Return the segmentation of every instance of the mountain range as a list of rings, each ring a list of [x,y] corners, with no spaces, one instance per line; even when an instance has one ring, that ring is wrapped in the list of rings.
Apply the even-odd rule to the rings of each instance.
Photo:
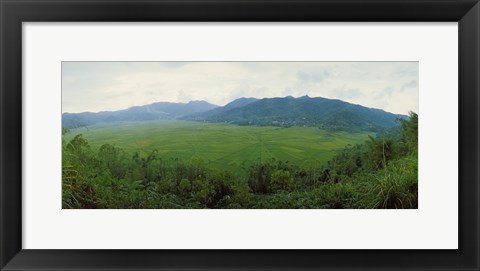
[[[361,131],[379,132],[387,128],[391,128],[399,125],[398,118],[409,118],[404,115],[393,114],[380,109],[370,108],[336,99],[304,96],[296,98],[287,95],[287,97],[267,98],[260,99],[254,98],[239,98],[221,107],[209,103],[205,101],[192,101],[188,103],[171,103],[163,102],[129,108],[124,110],[93,113],[89,112],[79,113],[63,113],[62,118],[62,124],[64,128],[72,128],[90,125],[101,122],[130,121],[139,121],[169,119],[223,123],[228,123],[240,125],[279,126],[284,127],[299,126],[318,127],[323,129],[354,132]]]
[[[204,101],[191,101],[187,103],[181,103],[159,102],[141,106],[135,106],[127,109],[115,111],[104,111],[96,113],[89,112],[77,113],[62,113],[62,126],[65,128],[73,128],[87,126],[102,122],[135,121],[162,120],[170,120],[177,119],[181,117],[199,112],[207,111],[219,107]]]

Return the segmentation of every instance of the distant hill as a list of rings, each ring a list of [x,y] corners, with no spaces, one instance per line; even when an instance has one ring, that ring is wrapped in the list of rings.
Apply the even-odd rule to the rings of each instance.
[[[218,107],[214,109],[207,111],[194,114],[187,115],[183,117],[180,117],[180,119],[187,120],[193,120],[198,121],[207,120],[215,116],[223,113],[231,109],[236,108],[242,107],[254,102],[258,101],[260,99],[254,98],[246,98],[242,97],[231,102],[222,107]]]
[[[73,128],[91,125],[96,123],[105,122],[129,121],[163,120],[176,119],[184,116],[206,111],[219,107],[204,101],[191,101],[187,103],[180,103],[160,102],[142,106],[135,106],[127,109],[115,111],[104,111],[96,113],[89,112],[77,113],[66,113],[62,114],[62,126],[65,128]]]
[[[182,119],[212,122],[223,122],[241,125],[267,125],[287,127],[294,126],[312,126],[330,130],[343,131],[366,131],[379,132],[399,125],[398,118],[408,118],[408,116],[393,114],[380,109],[369,108],[335,99],[330,99],[318,97],[313,98],[306,96],[296,98],[289,96],[280,98],[249,99],[245,98],[238,99],[223,107],[218,108],[198,114],[194,114],[182,117]],[[228,106],[232,104],[233,102],[234,106]]]
[[[393,114],[380,109],[370,108],[346,102],[340,100],[306,96],[295,98],[291,96],[286,97],[268,98],[259,99],[255,98],[239,98],[221,107],[209,103],[205,101],[192,101],[188,103],[178,103],[160,102],[142,106],[135,106],[127,109],[115,111],[106,111],[95,113],[88,112],[80,113],[63,113],[62,118],[62,124],[64,128],[72,128],[86,126],[103,122],[161,120],[182,120],[229,123],[240,125],[275,126],[286,127],[297,126],[318,127],[325,130],[354,132],[365,131],[379,132],[399,125],[398,118],[408,119],[409,116]]]

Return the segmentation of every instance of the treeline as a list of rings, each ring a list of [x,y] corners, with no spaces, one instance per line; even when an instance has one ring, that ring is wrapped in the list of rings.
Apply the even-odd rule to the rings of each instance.
[[[63,160],[62,184],[63,208],[270,208],[418,208],[418,138],[418,116],[411,112],[409,120],[400,119],[401,125],[398,129],[370,138],[365,144],[348,146],[325,165],[306,169],[285,162],[272,160],[268,162],[250,165],[239,172],[212,169],[205,165],[203,160],[195,157],[188,161],[164,159],[156,149],[147,155],[136,153],[128,153],[122,149],[111,144],[106,144],[97,149],[92,148],[81,133],[67,142],[64,138],[62,146]]]

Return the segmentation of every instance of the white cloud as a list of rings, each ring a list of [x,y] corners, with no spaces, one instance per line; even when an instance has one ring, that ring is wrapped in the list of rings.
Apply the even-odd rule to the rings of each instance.
[[[161,101],[184,102],[191,100],[205,100],[218,105],[223,105],[237,98],[244,97],[258,97],[304,96],[334,98],[371,107],[380,108],[390,112],[406,114],[410,109],[418,113],[418,62],[413,62],[63,62],[62,67],[62,102],[63,112],[73,112],[114,110]]]

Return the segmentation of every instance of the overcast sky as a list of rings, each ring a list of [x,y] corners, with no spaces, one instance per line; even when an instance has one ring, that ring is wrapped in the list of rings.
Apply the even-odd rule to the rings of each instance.
[[[62,112],[93,112],[123,109],[133,106],[163,101],[174,102],[187,102],[193,100],[204,100],[220,106],[240,97],[250,97],[263,98],[267,97],[302,96],[334,98],[370,107],[380,108],[393,113],[405,114],[409,111],[418,112],[418,62],[62,62]]]

